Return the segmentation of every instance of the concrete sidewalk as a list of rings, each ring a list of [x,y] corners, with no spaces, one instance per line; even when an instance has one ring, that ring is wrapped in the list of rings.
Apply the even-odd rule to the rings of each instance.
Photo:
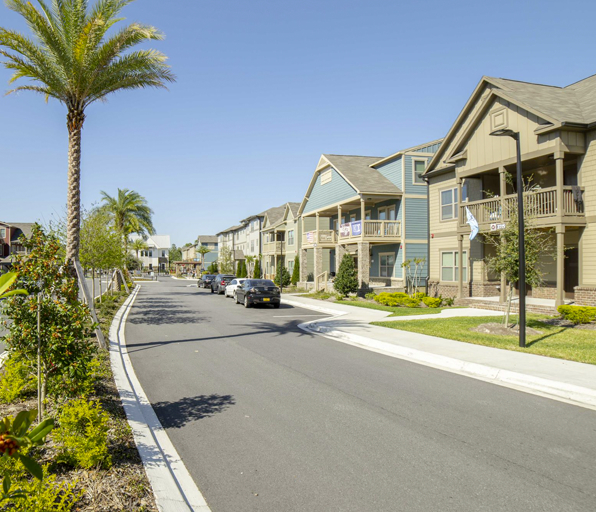
[[[326,302],[292,295],[285,295],[282,300],[287,304],[299,306],[331,314],[331,318],[309,322],[301,325],[304,330],[324,335],[345,343],[399,358],[533,393],[596,409],[596,366],[537,355],[482,346],[422,334],[370,325],[371,322],[384,320],[390,313],[377,310]],[[445,318],[446,314],[394,317],[387,320],[398,321],[431,318]],[[465,316],[466,309],[450,310],[450,316]],[[480,311],[481,316],[495,316],[503,313],[490,311]],[[479,316],[478,309],[468,316]]]

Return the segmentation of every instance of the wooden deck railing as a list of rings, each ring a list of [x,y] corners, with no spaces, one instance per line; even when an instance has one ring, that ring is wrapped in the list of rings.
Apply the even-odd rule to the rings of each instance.
[[[501,198],[494,198],[470,202],[460,205],[459,225],[463,227],[467,224],[467,214],[466,209],[467,207],[480,225],[493,223],[506,222],[509,218],[511,209],[517,207],[517,194],[512,194]],[[544,218],[556,216],[558,212],[557,205],[557,187],[551,187],[526,193],[524,199],[527,214],[535,218]],[[563,216],[584,216],[583,198],[584,188],[580,189],[582,196],[582,201],[576,201],[573,192],[573,188],[567,185],[563,189]]]

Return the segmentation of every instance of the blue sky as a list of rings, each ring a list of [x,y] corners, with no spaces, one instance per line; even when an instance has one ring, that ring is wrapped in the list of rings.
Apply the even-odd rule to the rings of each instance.
[[[170,235],[178,246],[195,239],[198,234],[213,234],[252,214],[289,201],[301,201],[321,153],[385,156],[406,147],[443,137],[482,76],[486,75],[563,86],[596,73],[593,33],[596,5],[593,1],[505,0],[499,2],[451,1],[249,0],[137,0],[123,11],[128,20],[155,25],[167,35],[165,41],[151,45],[167,54],[178,80],[168,91],[154,90],[121,93],[89,108],[83,135],[82,200],[88,206],[98,201],[102,189],[113,195],[118,188],[131,188],[145,195],[154,211],[157,233]],[[67,137],[64,106],[29,93],[0,97],[0,219],[7,221],[46,221],[63,212],[66,199]],[[1,5],[0,26],[26,30],[21,19]],[[9,71],[1,68],[0,91],[8,90]]]

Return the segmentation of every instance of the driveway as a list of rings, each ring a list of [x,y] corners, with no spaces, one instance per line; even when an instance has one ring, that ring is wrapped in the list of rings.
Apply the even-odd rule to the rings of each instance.
[[[248,309],[182,281],[169,280],[143,287],[127,320],[126,339],[135,371],[158,416],[213,512],[300,512],[465,511],[593,511],[596,500],[596,412],[389,357],[302,332],[297,324],[325,316],[309,310],[293,307]]]

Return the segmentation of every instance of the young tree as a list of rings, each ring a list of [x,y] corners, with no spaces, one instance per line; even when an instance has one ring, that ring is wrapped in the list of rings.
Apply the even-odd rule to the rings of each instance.
[[[218,266],[217,262],[213,261],[209,266],[207,270],[208,273],[213,275],[218,274]]]
[[[148,248],[146,241],[141,238],[138,238],[131,242],[129,241],[130,248],[135,251],[137,261],[139,258],[139,252],[142,251],[147,250]]]
[[[111,94],[118,91],[152,87],[165,88],[165,84],[175,79],[166,63],[166,56],[154,50],[144,49],[124,54],[128,50],[147,41],[164,39],[155,27],[134,23],[108,36],[109,29],[122,19],[120,11],[133,0],[101,0],[90,7],[88,0],[66,1],[38,1],[40,8],[34,7],[32,3],[19,0],[7,0],[6,5],[24,18],[35,38],[26,38],[18,31],[0,28],[0,54],[6,59],[3,65],[14,71],[11,82],[24,78],[30,80],[27,84],[19,86],[8,92],[32,91],[57,100],[67,106],[67,127],[69,135],[68,166],[68,203],[66,260],[73,274],[72,262],[78,258],[80,229],[80,191],[81,137],[86,108],[98,100],[103,101]]]
[[[254,263],[256,258],[255,256],[254,256],[249,255],[245,256],[245,261],[247,273],[246,277],[253,278],[254,276],[253,271],[254,267]]]
[[[14,267],[18,275],[16,285],[27,290],[30,295],[9,297],[5,302],[4,313],[8,320],[3,323],[8,332],[3,339],[9,351],[23,358],[32,374],[37,377],[39,406],[43,409],[47,389],[54,396],[69,396],[76,392],[87,373],[89,364],[96,351],[95,345],[89,342],[93,327],[88,307],[78,300],[78,289],[76,279],[69,274],[60,253],[60,244],[56,236],[44,234],[40,226],[35,224],[29,239],[23,240],[23,245],[30,253],[26,255],[17,255]],[[41,330],[38,337],[38,324]]]
[[[519,235],[517,202],[511,202],[505,216],[508,220],[505,224],[505,228],[497,232],[484,233],[484,243],[493,247],[496,255],[485,258],[488,269],[499,275],[503,273],[509,285],[509,293],[507,299],[507,307],[504,316],[504,325],[508,326],[514,285],[519,282]],[[532,287],[536,287],[543,283],[543,271],[541,261],[541,256],[550,255],[554,258],[554,248],[551,235],[552,230],[535,228],[531,209],[528,204],[526,195],[524,197],[524,234],[525,238],[526,284]],[[524,191],[528,192],[532,190],[531,182],[524,184]]]
[[[182,253],[181,249],[177,247],[173,244],[169,252],[169,263],[171,266],[174,262],[183,260],[182,259]]]
[[[292,285],[296,286],[300,279],[300,259],[298,255],[296,255],[294,261],[294,266],[292,275],[291,280]]]
[[[334,288],[344,296],[346,296],[351,293],[356,293],[359,288],[358,277],[353,258],[350,254],[346,253],[343,257],[336,275],[334,282]]]
[[[232,274],[234,271],[234,261],[231,249],[227,246],[223,246],[219,252],[218,267],[221,273],[226,274]]]
[[[203,271],[204,267],[204,263],[205,255],[212,251],[207,247],[202,245],[200,245],[197,251],[200,255],[201,253],[201,268]]]
[[[291,277],[289,272],[287,268],[280,262],[277,266],[276,274],[274,280],[275,284],[279,286],[283,285],[283,287],[288,287],[291,281]]]

